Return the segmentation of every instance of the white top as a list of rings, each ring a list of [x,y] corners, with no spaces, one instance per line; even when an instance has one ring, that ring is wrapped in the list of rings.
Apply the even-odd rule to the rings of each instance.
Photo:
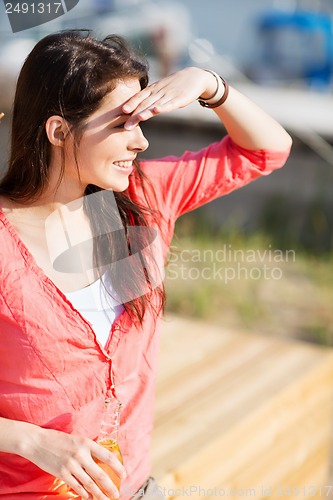
[[[101,345],[105,346],[109,336],[112,324],[114,322],[124,309],[123,305],[118,302],[114,297],[115,295],[109,285],[108,290],[111,290],[112,297],[107,293],[101,281],[107,286],[106,274],[104,276],[93,283],[79,290],[65,293],[66,297],[85,319],[91,323],[97,338]]]

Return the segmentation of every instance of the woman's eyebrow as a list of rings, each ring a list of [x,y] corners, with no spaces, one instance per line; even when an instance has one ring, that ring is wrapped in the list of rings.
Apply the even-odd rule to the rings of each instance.
[[[119,118],[129,118],[129,115],[124,113],[112,114],[112,111],[109,111],[95,118],[90,121],[90,126],[100,126],[114,121],[118,119]]]

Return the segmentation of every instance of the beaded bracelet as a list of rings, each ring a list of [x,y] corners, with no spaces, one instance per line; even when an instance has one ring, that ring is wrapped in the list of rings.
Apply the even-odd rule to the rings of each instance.
[[[207,108],[215,108],[223,104],[226,100],[229,94],[229,85],[225,79],[213,71],[211,70],[204,70],[211,73],[216,78],[217,84],[217,89],[215,93],[212,97],[208,99],[204,99],[200,97],[197,99],[200,105]],[[223,82],[224,90],[221,96],[220,96],[222,88],[221,84]],[[217,97],[217,102],[216,100]]]

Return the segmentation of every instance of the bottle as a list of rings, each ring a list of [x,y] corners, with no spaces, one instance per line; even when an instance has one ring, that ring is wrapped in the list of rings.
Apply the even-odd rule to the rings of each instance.
[[[123,459],[119,445],[118,439],[119,433],[120,416],[121,408],[121,403],[115,400],[107,399],[105,403],[106,408],[101,428],[100,434],[96,442],[116,455],[119,461],[123,464]],[[96,458],[93,460],[107,473],[119,491],[120,487],[121,481],[110,466]],[[103,493],[106,493],[100,485]],[[94,500],[97,499],[93,496]]]

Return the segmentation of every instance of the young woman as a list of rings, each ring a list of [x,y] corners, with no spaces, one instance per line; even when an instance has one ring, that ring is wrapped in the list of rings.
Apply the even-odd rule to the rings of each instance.
[[[111,36],[100,42],[85,32],[69,31],[47,36],[37,44],[25,62],[18,80],[13,113],[11,148],[8,170],[0,184],[0,287],[0,499],[70,498],[75,494],[81,498],[107,499],[120,496],[113,482],[95,460],[106,462],[122,479],[120,498],[129,498],[151,486],[149,454],[160,317],[164,302],[161,260],[165,260],[176,220],[180,215],[284,165],[289,153],[292,139],[278,123],[214,73],[192,66],[148,86],[147,67],[119,37]],[[149,147],[139,123],[159,114],[186,106],[199,98],[212,108],[228,130],[227,137],[198,152],[138,163],[137,155]],[[122,403],[119,441],[124,460],[124,467],[112,453],[95,442],[107,417],[108,403],[117,400]],[[93,289],[94,303],[87,312],[85,292]],[[68,492],[56,488],[63,483],[68,484]],[[99,301],[103,289],[106,301]]]

